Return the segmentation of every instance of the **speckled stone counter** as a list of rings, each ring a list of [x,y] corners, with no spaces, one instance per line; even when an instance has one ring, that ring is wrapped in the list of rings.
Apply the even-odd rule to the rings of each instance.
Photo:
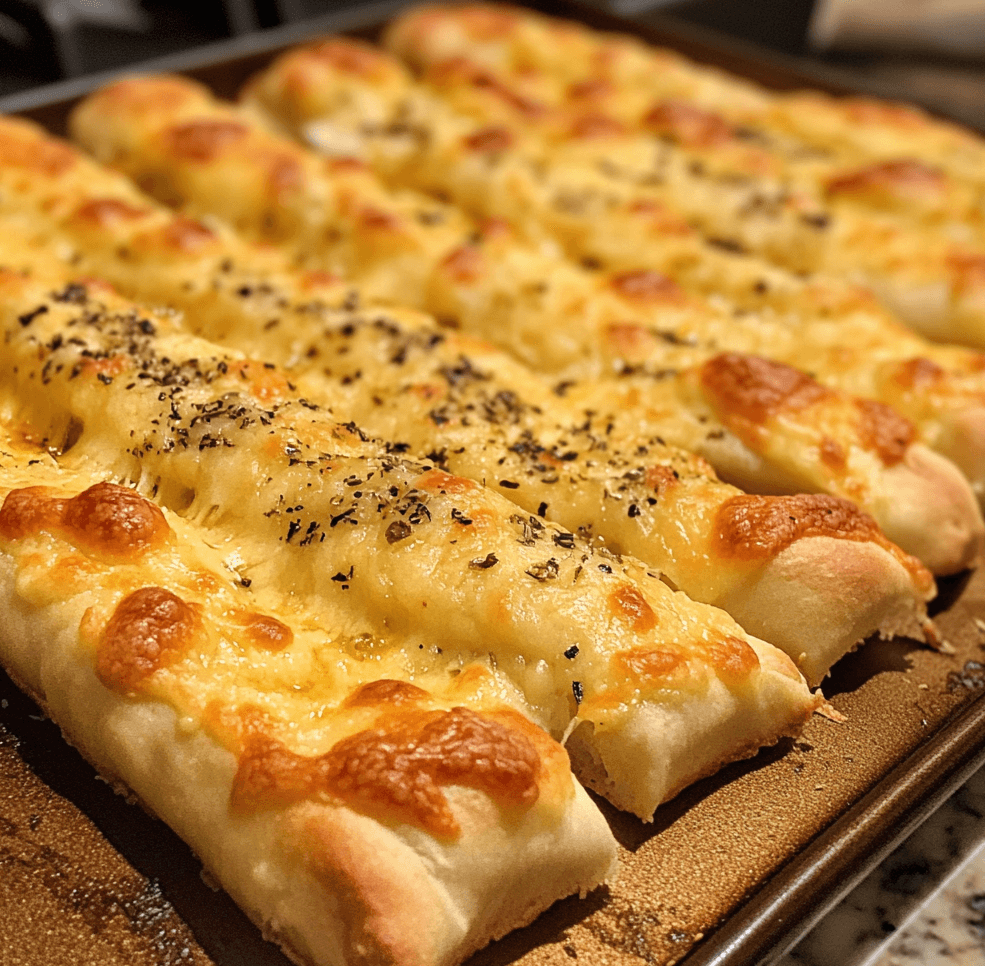
[[[786,956],[779,961],[780,966],[983,966],[985,962],[985,769],[979,771],[833,910]]]

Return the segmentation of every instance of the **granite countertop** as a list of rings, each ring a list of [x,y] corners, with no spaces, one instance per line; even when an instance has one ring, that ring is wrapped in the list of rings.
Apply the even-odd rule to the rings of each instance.
[[[985,768],[976,773],[902,845],[895,850],[805,937],[790,953],[779,960],[778,966],[981,966],[985,961]]]

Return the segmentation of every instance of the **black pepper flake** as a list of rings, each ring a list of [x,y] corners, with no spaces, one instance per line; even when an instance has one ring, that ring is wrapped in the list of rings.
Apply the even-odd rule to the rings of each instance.
[[[504,488],[511,489],[518,489],[520,485],[519,483],[511,480],[499,480],[499,486]]]
[[[559,562],[553,557],[541,564],[536,564],[524,572],[540,582],[556,579],[559,572]]]
[[[574,549],[575,537],[573,533],[562,532],[562,533],[553,533],[553,541],[555,545],[564,549]]]
[[[584,690],[582,682],[578,681],[572,681],[572,690],[576,705],[580,705],[584,699]]]
[[[604,573],[612,574],[612,569],[609,565],[605,564],[598,564],[598,570]]]
[[[469,563],[469,569],[483,570],[488,569],[496,565],[499,561],[494,553],[490,553],[485,557],[472,559]]]
[[[821,213],[804,213],[799,216],[803,223],[820,230],[826,229],[830,223],[830,218],[827,214]]]
[[[352,507],[330,518],[330,527],[333,528],[341,522],[349,522],[354,523],[357,521],[348,519],[355,511],[355,507]]]
[[[47,305],[40,305],[37,309],[19,316],[18,320],[21,326],[25,327],[29,326],[34,319],[50,311]]]
[[[333,582],[344,583],[352,580],[354,571],[354,565],[351,565],[347,573],[338,572],[330,578]]]
[[[571,644],[563,653],[565,658],[572,660],[578,655],[579,651],[579,646],[576,644]]]
[[[71,283],[53,296],[56,301],[64,303],[75,304],[83,304],[87,299],[87,291],[84,285],[77,283]]]
[[[241,578],[239,582],[241,587],[245,588],[249,588],[253,581],[249,578]]]
[[[631,518],[635,518],[639,516],[641,512],[637,504],[634,503],[629,506],[628,511],[628,516]]]
[[[386,538],[388,543],[392,545],[405,539],[412,533],[412,527],[404,521],[395,521],[389,525],[385,533]]]
[[[541,517],[545,517],[548,509],[549,504],[546,502],[541,502],[537,511],[537,515]]]
[[[105,385],[109,385],[113,383],[113,378],[104,373],[97,373],[97,379]]]
[[[453,508],[451,511],[451,518],[463,526],[468,526],[472,524],[472,519],[467,517],[457,508]]]

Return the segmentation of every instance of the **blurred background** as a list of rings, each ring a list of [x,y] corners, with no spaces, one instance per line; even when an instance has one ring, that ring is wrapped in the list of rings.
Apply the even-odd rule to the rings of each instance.
[[[590,0],[595,5],[627,17],[674,28],[714,43],[719,42],[882,95],[914,101],[985,130],[985,0],[763,0]],[[0,96],[54,81],[114,68],[272,27],[345,13],[357,4],[335,0],[0,0]]]

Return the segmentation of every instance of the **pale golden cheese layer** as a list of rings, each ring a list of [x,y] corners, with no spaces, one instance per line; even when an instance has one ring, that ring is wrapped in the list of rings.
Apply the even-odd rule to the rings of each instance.
[[[172,825],[269,938],[280,942],[289,954],[323,966],[351,963],[369,948],[380,964],[452,964],[506,929],[521,924],[561,896],[586,890],[611,874],[616,846],[604,821],[572,776],[565,751],[525,717],[525,704],[512,686],[485,663],[415,675],[398,645],[372,659],[336,629],[346,619],[323,608],[319,618],[276,590],[235,579],[205,531],[124,486],[101,480],[93,464],[72,468],[5,419],[0,430],[0,586],[4,595],[0,647],[4,665],[105,777]],[[505,847],[515,860],[479,865],[464,855]],[[420,935],[406,926],[424,915],[431,927]],[[386,860],[388,872],[375,871],[369,847]],[[503,885],[524,896],[502,902]]]
[[[280,241],[307,266],[333,270],[342,261],[350,275],[375,296],[399,290],[402,298],[446,318],[452,305],[460,325],[485,335],[494,326],[505,348],[531,347],[506,324],[516,317],[528,334],[535,319],[540,332],[549,331],[546,308],[570,300],[566,279],[545,273],[530,249],[509,245],[498,231],[490,244],[506,248],[494,265],[475,264],[474,246],[483,240],[482,232],[462,235],[467,216],[444,206],[436,218],[424,196],[406,193],[392,195],[366,171],[325,160],[250,123],[246,115],[214,100],[205,90],[175,77],[120,82],[83,102],[72,119],[76,134],[103,160],[120,168],[167,200],[184,203],[190,210],[223,218],[253,238]],[[797,427],[798,409],[742,438],[710,423],[714,408],[694,399],[694,388],[706,385],[695,373],[670,371],[652,383],[652,410],[667,414],[668,442],[707,455],[724,478],[742,478],[746,485],[768,492],[820,491],[853,499],[872,513],[888,536],[940,574],[964,567],[977,551],[983,525],[972,493],[954,466],[914,443],[913,461],[901,461],[889,480],[879,459],[824,464],[816,449],[766,440],[768,434],[812,435],[816,427]],[[829,404],[839,397],[850,436],[838,442],[846,452],[865,441],[854,425],[858,414],[852,400],[832,390]],[[904,474],[908,480],[906,509],[888,499],[886,485],[897,487]],[[937,519],[916,528],[909,522],[921,506]],[[729,446],[718,446],[719,432],[729,435]],[[550,312],[555,327],[568,316]],[[567,277],[574,278],[578,269],[567,264]],[[948,539],[918,539],[932,532]],[[900,527],[898,512],[906,513],[907,523]],[[926,497],[909,502],[921,490]],[[841,432],[833,422],[826,431]]]
[[[611,104],[618,90],[620,103],[640,109],[669,100],[692,102],[709,111],[724,114],[732,124],[748,126],[751,150],[764,132],[783,143],[785,138],[807,153],[873,163],[915,156],[972,182],[981,182],[985,148],[981,137],[964,127],[929,115],[915,106],[858,96],[837,97],[814,91],[772,91],[741,77],[693,61],[672,50],[651,46],[634,37],[596,31],[578,24],[503,5],[476,3],[421,7],[397,18],[388,30],[388,43],[418,68],[464,55],[493,70],[523,77],[533,99],[547,85],[565,84],[569,102],[589,109],[600,100]]]
[[[724,612],[689,601],[632,558],[623,558],[526,513],[481,484],[402,457],[302,396],[277,367],[223,353],[105,291],[97,294],[77,283],[53,290],[9,272],[3,274],[4,383],[12,412],[69,462],[95,463],[117,478],[134,480],[163,505],[204,526],[239,578],[297,596],[315,615],[326,606],[345,616],[344,632],[370,657],[387,638],[397,637],[415,673],[468,662],[486,656],[519,688],[538,723],[582,749],[593,765],[580,776],[605,789],[617,803],[649,818],[658,802],[753,742],[750,730],[771,742],[809,715],[815,704],[789,657],[747,635]],[[633,736],[639,768],[631,769],[619,739],[599,746],[598,735]],[[685,725],[698,708],[713,709],[709,728],[690,733]],[[660,727],[640,729],[640,721],[656,717],[684,730],[672,741]]]
[[[514,58],[504,49],[500,58],[487,58],[488,47],[470,45],[465,35],[440,51],[432,36],[422,36],[419,28],[431,18],[431,11],[408,14],[391,29],[391,45],[423,71],[460,71],[469,61],[481,75],[487,111],[499,109],[501,119],[519,111],[533,120],[548,138],[564,141],[571,136],[619,135],[645,131],[685,147],[713,169],[756,177],[766,175],[781,178],[789,188],[838,207],[845,204],[900,212],[928,225],[963,227],[968,238],[982,238],[982,179],[949,172],[943,144],[967,154],[977,139],[953,125],[916,124],[916,110],[907,117],[894,104],[877,111],[878,102],[846,100],[844,118],[857,117],[854,150],[823,132],[836,124],[835,99],[807,94],[779,98],[762,89],[760,98],[743,99],[742,92],[755,89],[737,78],[711,74],[725,83],[701,85],[695,65],[691,79],[676,74],[675,66],[686,67],[686,61],[627,38],[621,49],[617,39],[582,30],[583,47],[570,60],[556,61],[556,51]],[[437,14],[437,20],[461,18],[467,28],[469,12],[451,5]],[[812,110],[822,114],[829,103],[820,136],[810,137]],[[550,24],[531,12],[529,26],[548,35]],[[782,121],[794,109],[799,113],[801,133]],[[929,154],[915,131],[920,127],[930,136]],[[900,144],[904,121],[909,123],[910,138]],[[499,41],[507,49],[512,42],[507,29]],[[872,139],[862,147],[867,120]]]
[[[725,535],[739,505],[739,491],[718,481],[703,460],[671,447],[659,436],[625,433],[616,441],[610,418],[565,403],[571,382],[555,392],[510,358],[474,339],[436,328],[425,316],[361,304],[356,288],[275,265],[276,258],[135,196],[127,180],[75,155],[57,176],[16,177],[26,166],[0,165],[0,186],[12,184],[0,205],[4,229],[0,257],[8,266],[44,272],[61,261],[76,270],[109,279],[129,295],[182,309],[184,328],[289,366],[309,398],[356,416],[369,432],[389,440],[392,451],[430,458],[441,469],[485,482],[531,513],[642,559],[690,597],[743,614],[740,622],[790,654],[815,683],[837,657],[873,632],[890,633],[921,613],[920,600],[932,591],[926,574],[867,525],[813,525],[810,533],[790,534],[754,555],[734,553]],[[0,124],[0,134],[39,146],[26,157],[43,157],[45,145],[66,149],[27,125]],[[773,497],[753,498],[766,520],[804,512],[803,502]],[[789,621],[770,590],[782,572],[791,606],[818,615],[808,624]],[[839,562],[822,586],[809,577],[820,560]],[[863,573],[865,594],[856,592]]]
[[[593,163],[618,190],[648,193],[651,199],[687,216],[701,231],[740,249],[755,251],[795,270],[825,270],[863,280],[910,323],[932,337],[982,346],[982,186],[927,163],[919,151],[885,159],[827,159],[822,148],[801,144],[790,133],[774,132],[754,107],[733,123],[710,111],[702,90],[653,90],[675,59],[626,38],[593,37],[590,31],[507,10],[465,8],[421,11],[394,25],[390,43],[419,65],[438,69],[446,93],[449,77],[474,77],[451,96],[488,117],[511,113],[564,148],[566,165]],[[710,72],[695,86],[721,91],[721,101],[732,100],[734,115],[751,87]],[[557,59],[557,51],[538,55],[530,36],[555,32],[563,45],[573,37],[571,59]],[[472,47],[462,43],[476,28],[485,39]]]
[[[932,344],[899,324],[863,290],[829,279],[801,280],[769,268],[753,257],[722,254],[667,218],[663,250],[631,245],[635,235],[613,231],[623,251],[614,261],[622,270],[606,274],[594,300],[618,295],[621,304],[584,325],[585,359],[552,345],[531,361],[543,368],[548,358],[580,375],[600,374],[646,363],[662,368],[694,366],[721,350],[764,355],[807,370],[827,384],[888,403],[915,422],[920,439],[961,466],[980,499],[985,493],[985,369],[981,353]],[[334,155],[356,154],[391,184],[416,186],[455,199],[471,212],[508,218],[520,226],[535,222],[548,237],[564,243],[569,222],[580,221],[589,232],[595,229],[595,205],[604,195],[597,178],[587,193],[565,192],[544,181],[541,153],[508,124],[480,127],[428,94],[399,62],[364,43],[331,37],[283,55],[246,87],[246,101],[285,129]],[[496,106],[501,99],[506,122],[523,116],[528,101],[484,75],[471,75],[477,96]],[[459,267],[479,274],[486,258],[476,249]],[[921,391],[913,393],[911,376],[920,372]],[[579,214],[564,198],[576,198],[585,209]]]

